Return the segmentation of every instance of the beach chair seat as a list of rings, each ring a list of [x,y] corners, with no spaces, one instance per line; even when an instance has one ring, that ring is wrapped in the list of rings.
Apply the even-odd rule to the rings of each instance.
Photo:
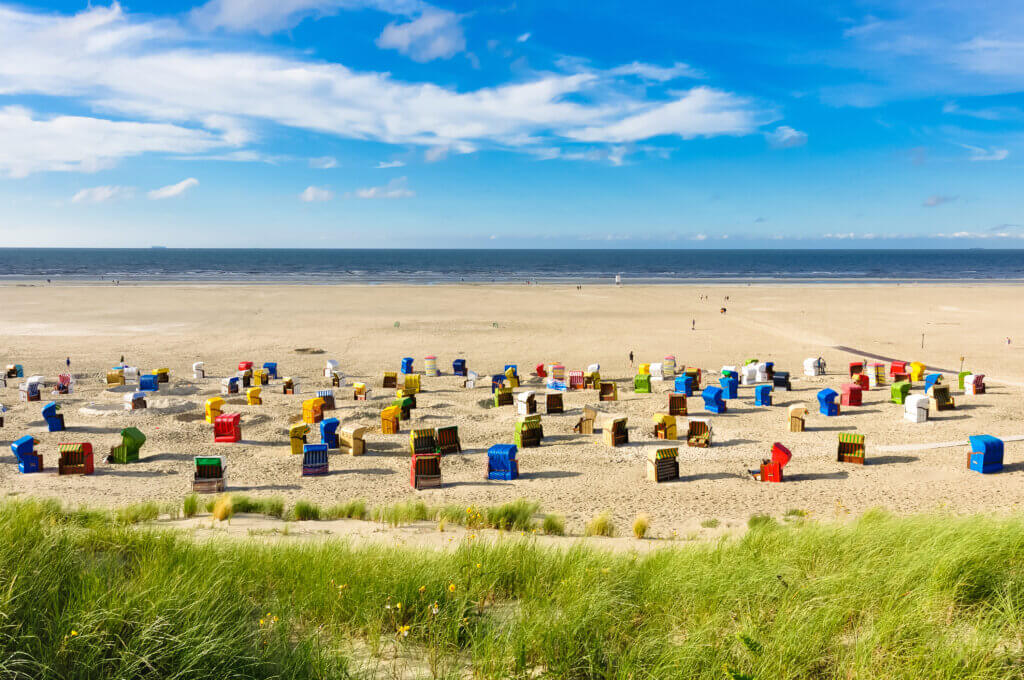
[[[309,425],[303,422],[299,422],[289,426],[288,430],[290,450],[290,454],[297,455],[302,454],[304,445],[307,443],[307,436],[309,432]]]
[[[841,387],[841,392],[840,402],[841,406],[862,406],[862,389],[860,385],[854,384],[843,384]]]
[[[412,374],[414,369],[413,368],[414,361],[412,357],[405,357],[401,359],[400,366],[400,372],[404,375]]]
[[[58,475],[69,475],[73,474],[90,475],[94,474],[94,457],[91,443],[59,443],[58,448],[59,455],[58,470]]]
[[[302,415],[304,422],[311,425],[315,425],[323,420],[323,399],[318,397],[314,397],[304,401]]]
[[[194,477],[191,490],[195,493],[220,493],[226,490],[226,466],[222,456],[195,456],[194,461]]]
[[[668,448],[653,448],[648,451],[646,471],[647,479],[656,483],[661,483],[679,479],[678,448],[673,446]]]
[[[302,459],[301,476],[324,476],[329,474],[329,451],[327,445],[321,443],[319,444],[307,444],[303,446]]]
[[[262,387],[251,387],[246,392],[247,405],[262,405],[263,402],[261,396]]]
[[[525,391],[515,395],[516,399],[517,415],[528,415],[536,413],[537,407],[535,393],[531,391]]]
[[[761,384],[754,389],[755,399],[755,406],[772,406],[772,395],[773,385]]]
[[[441,454],[448,454],[459,453],[462,451],[458,433],[458,426],[446,426],[437,428],[436,435],[437,452]]]
[[[1003,441],[991,435],[973,435],[968,437],[971,450],[967,457],[968,469],[984,474],[988,474],[1001,471],[1003,467],[1003,452],[1004,448]]]
[[[558,392],[550,392],[545,394],[545,403],[546,407],[545,412],[548,414],[559,414],[564,413],[563,395]]]
[[[916,394],[906,397],[905,402],[905,406],[904,419],[914,423],[922,423],[928,421],[929,407],[929,398],[925,395]]]
[[[838,433],[837,462],[843,462],[863,465],[865,462],[865,435],[853,433]]]
[[[411,485],[416,491],[428,488],[438,488],[442,485],[440,454],[434,453],[424,453],[422,454],[413,454],[411,460]]]
[[[513,392],[511,387],[501,387],[494,391],[493,403],[495,407],[505,406],[509,406],[513,405]]]
[[[808,410],[804,404],[794,404],[789,406],[788,412],[789,432],[801,432],[805,431],[805,418]]]
[[[604,443],[611,447],[617,447],[626,444],[629,440],[628,436],[627,417],[617,417],[612,419],[602,427],[602,438]]]
[[[909,393],[911,388],[911,383],[904,381],[898,381],[893,384],[890,389],[890,402],[897,404],[903,405]]]
[[[838,416],[840,413],[840,404],[836,403],[836,398],[840,396],[836,391],[830,388],[826,388],[817,393],[817,397],[819,404],[819,413],[826,416]]]
[[[720,379],[720,387],[722,391],[722,398],[728,400],[738,398],[738,387],[739,383],[737,378],[731,376]]]
[[[936,384],[931,388],[930,393],[929,407],[934,412],[949,410],[955,409],[955,402],[953,398],[950,394],[950,388],[946,385]]]
[[[267,373],[267,374],[270,379],[278,379],[278,362],[265,362],[262,367]]]
[[[38,440],[28,434],[13,441],[10,446],[18,462],[18,468],[20,473],[24,474],[35,473],[44,471],[44,464],[42,452],[37,451],[35,447],[39,444]]]
[[[453,375],[463,377],[467,376],[467,365],[465,359],[454,359],[452,365]]]
[[[862,373],[864,369],[864,362],[857,361],[859,362],[849,362],[849,377],[851,378]]]
[[[975,374],[971,373],[965,379],[965,394],[973,396],[985,394],[986,390],[986,386],[984,380],[984,374]]]
[[[120,434],[121,438],[121,443],[110,448],[110,452],[107,458],[107,463],[118,464],[126,464],[139,461],[141,448],[146,443],[146,436],[138,429],[134,427],[129,427],[121,430]]]
[[[703,390],[701,395],[704,402],[704,409],[712,413],[721,414],[727,412],[727,406],[723,398],[723,392],[720,387],[708,386]]]
[[[211,397],[206,400],[204,405],[205,417],[205,421],[210,424],[214,423],[216,417],[222,413],[225,402],[223,398],[219,397]]]
[[[214,439],[215,443],[236,443],[241,440],[240,417],[240,413],[223,413],[215,418],[214,423]]]
[[[696,417],[688,419],[687,440],[687,445],[691,447],[705,448],[711,446],[713,429],[709,419]]]
[[[381,386],[384,389],[393,388],[397,388],[397,374],[394,372],[384,372],[382,379]]]
[[[600,401],[617,401],[617,383],[604,381],[600,383],[599,397]]]
[[[777,442],[772,446],[772,454],[770,459],[763,459],[758,473],[756,477],[759,481],[779,483],[784,482],[783,469],[787,463],[791,460],[792,455],[788,448]]]
[[[653,434],[655,439],[673,440],[677,440],[677,426],[675,416],[665,413],[657,413],[652,416],[652,422],[654,423]]]
[[[282,394],[292,395],[297,393],[296,381],[290,377],[285,377],[282,382]]]
[[[693,395],[694,381],[692,376],[686,375],[675,377],[674,386],[674,391],[688,397]]]
[[[634,393],[651,393],[651,374],[639,374],[634,377]]]
[[[59,412],[61,407],[54,401],[46,403],[42,410],[42,416],[45,420],[48,432],[58,432],[65,430],[64,415]]]
[[[330,449],[335,449],[339,448],[339,438],[337,432],[340,422],[337,418],[325,418],[319,423],[320,439],[320,443],[325,445]]]
[[[381,412],[381,434],[397,434],[400,430],[400,412],[401,410],[399,406],[391,406],[384,408]]]
[[[517,446],[508,444],[498,444],[490,447],[487,452],[488,458],[487,479],[510,481],[519,478],[519,472],[517,458]]]

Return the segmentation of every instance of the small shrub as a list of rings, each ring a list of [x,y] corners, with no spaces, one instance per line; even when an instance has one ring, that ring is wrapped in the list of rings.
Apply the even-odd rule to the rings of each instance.
[[[715,518],[708,518],[710,519],[705,519],[700,522],[700,526],[703,528],[707,528],[709,529],[718,527],[720,525],[720,521]]]
[[[769,528],[777,525],[776,520],[769,515],[765,514],[755,514],[750,517],[748,521],[748,528],[752,530]]]
[[[272,497],[263,501],[263,513],[268,516],[280,519],[284,517],[285,506],[284,499],[280,497]]]
[[[639,513],[634,520],[632,527],[633,534],[638,539],[643,539],[648,531],[650,525],[650,521],[648,515],[644,513]]]
[[[183,504],[183,511],[184,517],[189,518],[193,517],[197,514],[199,507],[199,498],[197,494],[191,493],[185,497]]]
[[[547,535],[552,535],[563,536],[565,533],[564,519],[560,516],[555,514],[546,514],[542,523],[542,530]]]
[[[321,511],[320,507],[316,504],[301,500],[296,502],[292,510],[293,518],[298,521],[320,520]]]
[[[159,506],[154,502],[147,502],[145,503],[133,504],[117,510],[116,515],[116,520],[123,524],[133,524],[155,520],[159,515]]]
[[[213,518],[219,521],[229,520],[234,513],[233,501],[231,495],[223,494],[215,500],[212,510]]]
[[[585,536],[594,536],[613,537],[615,534],[615,529],[611,511],[604,511],[595,516],[587,523],[585,531]]]

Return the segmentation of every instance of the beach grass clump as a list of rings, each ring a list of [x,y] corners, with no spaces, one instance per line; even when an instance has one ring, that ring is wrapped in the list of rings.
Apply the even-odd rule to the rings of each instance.
[[[611,510],[606,510],[593,517],[587,524],[585,528],[585,536],[593,536],[614,537],[615,533],[615,528]]]
[[[229,494],[222,494],[215,499],[211,510],[213,518],[218,521],[225,521],[230,519],[234,513],[233,497]]]
[[[514,537],[492,542],[467,541],[447,550],[336,541],[298,542],[255,540],[196,540],[188,534],[157,528],[143,530],[47,501],[0,502],[0,677],[52,679],[117,676],[151,680],[172,677],[290,678],[353,677],[540,677],[569,680],[604,677],[769,678],[999,678],[1020,677],[1024,517],[928,515],[904,517],[872,512],[845,523],[809,523],[749,531],[736,540],[680,545],[643,554],[611,552],[579,545],[556,548]]]
[[[130,505],[120,508],[114,512],[116,521],[122,524],[135,524],[156,520],[160,513],[160,506],[155,502],[144,502]]]
[[[533,518],[539,509],[540,503],[521,499],[515,501],[488,508],[486,512],[486,522],[488,527],[500,530],[509,530],[528,531],[533,528]]]
[[[565,532],[565,522],[563,517],[559,515],[549,513],[544,516],[541,526],[542,532],[546,535],[564,536]]]
[[[348,502],[334,505],[327,508],[323,514],[323,518],[328,520],[343,519],[356,519],[361,520],[366,519],[368,512],[366,503],[362,498]]]
[[[754,514],[748,520],[748,530],[769,529],[778,525],[777,521],[769,515],[765,514]]]
[[[195,493],[191,493],[184,498],[182,508],[183,514],[185,518],[192,518],[198,513],[199,507],[199,496]]]
[[[649,516],[645,513],[639,513],[634,520],[632,527],[633,534],[638,539],[642,539],[645,537],[650,526],[650,521]]]
[[[321,517],[321,509],[319,505],[314,503],[303,500],[300,500],[295,503],[290,512],[290,518],[299,521],[304,521],[319,520]]]
[[[708,518],[701,520],[700,525],[702,528],[706,528],[711,529],[716,528],[720,525],[720,521],[716,518]]]

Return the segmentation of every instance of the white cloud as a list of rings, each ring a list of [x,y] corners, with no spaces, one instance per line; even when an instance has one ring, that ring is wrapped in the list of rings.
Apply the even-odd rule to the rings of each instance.
[[[331,200],[333,197],[333,192],[324,187],[308,186],[299,196],[300,200],[304,202],[321,202]]]
[[[644,80],[659,82],[666,82],[681,78],[701,79],[705,75],[685,63],[677,62],[672,67],[664,67],[635,61],[630,64],[623,65],[609,70],[612,75],[636,76]]]
[[[392,22],[387,25],[376,41],[377,46],[386,49],[394,49],[418,62],[425,62],[440,58],[447,59],[464,50],[466,45],[459,15],[449,11],[432,8],[422,12],[417,18],[403,22]]]
[[[129,122],[77,116],[36,117],[29,110],[19,107],[0,108],[0,172],[12,177],[23,177],[32,173],[46,171],[69,171],[92,172],[113,167],[119,159],[149,152],[163,152],[176,154],[195,153],[223,146],[224,142],[211,133],[170,124]]]
[[[314,158],[310,158],[308,162],[310,167],[316,169],[331,169],[338,166],[338,162],[336,158],[329,156]]]
[[[921,204],[925,207],[937,207],[941,205],[956,201],[957,197],[956,196],[938,195],[931,195]]]
[[[133,197],[135,188],[115,185],[108,185],[83,189],[77,192],[71,199],[72,203],[100,203],[116,199],[125,199]]]
[[[593,70],[568,73],[533,73],[516,82],[470,90],[397,80],[387,73],[364,72],[270,47],[240,51],[235,41],[218,42],[211,38],[199,48],[178,23],[129,16],[118,6],[86,9],[74,16],[36,13],[0,6],[0,96],[29,95],[70,99],[76,104],[121,117],[134,117],[155,122],[130,122],[91,118],[60,119],[62,125],[79,122],[50,141],[53,125],[34,132],[31,142],[19,143],[20,128],[0,139],[0,170],[14,175],[50,169],[85,170],[111,166],[123,157],[155,150],[184,155],[220,151],[210,159],[266,161],[267,157],[249,149],[221,150],[254,140],[253,132],[277,125],[345,138],[412,146],[466,153],[483,147],[531,151],[572,141],[619,144],[668,135],[683,137],[751,134],[774,117],[746,98],[708,87],[650,96],[625,75]],[[407,27],[392,33],[393,44],[418,58],[447,55],[462,38],[427,39],[428,32]],[[110,130],[110,136],[83,130],[86,120]],[[438,19],[436,10],[421,12],[453,30],[452,17]],[[281,0],[281,9],[311,5]],[[244,7],[236,2],[223,0],[219,6]],[[21,127],[34,121],[25,112]],[[251,0],[264,9],[264,0]]]
[[[332,15],[342,10],[374,9],[391,14],[410,14],[421,10],[426,4],[415,0],[210,0],[190,13],[194,24],[206,31],[218,29],[241,32],[252,31],[267,35],[296,26],[306,18]]]
[[[381,169],[398,168],[403,167],[407,164],[405,162],[398,160],[393,161],[382,161],[377,164],[376,169]]]
[[[390,181],[386,186],[379,186],[360,189],[356,190],[355,197],[362,199],[390,199],[414,197],[416,193],[407,188],[407,178],[403,176]]]
[[[666,135],[676,135],[685,139],[726,135],[747,135],[766,121],[752,108],[750,101],[735,95],[705,87],[697,87],[677,95],[677,99],[648,106],[644,111],[626,116],[612,123],[569,131],[566,136],[582,141],[618,143],[633,141]]]
[[[199,185],[199,181],[195,178],[190,177],[175,184],[170,185],[151,191],[147,193],[148,198],[156,200],[170,198],[180,196],[190,189]]]
[[[1009,149],[993,148],[988,149],[980,147],[964,144],[960,144],[966,149],[970,151],[970,155],[969,159],[972,161],[1001,161],[1006,159],[1010,154]]]
[[[526,32],[516,37],[516,41],[520,43],[524,43],[529,40],[531,36],[531,32]]]
[[[792,148],[802,146],[807,143],[807,134],[788,126],[779,126],[773,131],[764,134],[770,145],[776,148]]]

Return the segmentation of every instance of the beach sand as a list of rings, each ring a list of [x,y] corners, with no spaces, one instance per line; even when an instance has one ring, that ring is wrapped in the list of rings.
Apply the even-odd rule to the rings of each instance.
[[[174,285],[41,285],[4,285],[1,363],[23,363],[26,375],[45,374],[51,385],[69,355],[77,382],[74,394],[58,397],[69,429],[48,434],[38,403],[19,403],[16,378],[0,394],[7,411],[3,445],[27,433],[41,440],[47,472],[22,476],[10,454],[0,469],[0,491],[9,496],[55,497],[72,505],[115,506],[138,501],[177,501],[190,491],[194,454],[221,454],[229,461],[229,490],[330,504],[363,497],[371,506],[415,497],[428,503],[485,506],[523,498],[539,501],[544,511],[563,514],[577,533],[592,515],[610,508],[622,528],[639,512],[648,512],[658,533],[690,530],[707,517],[739,524],[754,514],[804,510],[819,518],[845,517],[878,506],[903,514],[940,508],[957,512],[1011,510],[1024,498],[1024,441],[1007,441],[1004,473],[984,476],[965,469],[966,445],[922,449],[922,444],[964,441],[970,434],[1024,435],[1024,315],[1020,314],[1024,288],[1012,285],[770,285],[576,286],[448,285],[444,286]],[[640,364],[674,354],[678,363],[713,370],[755,357],[792,372],[794,392],[774,394],[774,407],[753,407],[753,387],[742,387],[724,415],[714,416],[715,446],[704,450],[680,446],[681,481],[659,485],[645,480],[645,456],[653,441],[651,415],[665,409],[672,382],[655,383],[653,395],[633,394],[629,351]],[[594,391],[569,392],[564,415],[543,416],[544,446],[519,452],[520,479],[509,483],[485,480],[487,447],[513,441],[515,408],[490,408],[489,379],[466,391],[451,373],[451,360],[461,357],[483,377],[517,363],[526,389],[544,390],[530,374],[537,363],[558,361],[575,370],[600,362],[602,377],[618,381],[620,401],[602,406],[629,417],[630,445],[609,449],[598,436],[572,434],[583,405],[598,403]],[[816,391],[846,383],[847,364],[865,353],[917,361],[948,370],[965,367],[988,375],[988,394],[972,397],[953,390],[958,407],[917,425],[903,420],[903,407],[889,403],[889,387],[864,393],[864,403],[830,419],[817,414]],[[370,427],[365,457],[332,455],[330,477],[300,478],[300,458],[289,454],[286,426],[301,413],[301,401],[327,385],[321,371],[327,358],[337,359],[348,380],[366,381],[373,389],[369,402],[351,402],[351,387],[336,389],[338,409],[328,415]],[[243,397],[230,397],[226,411],[242,413],[242,444],[213,444],[212,427],[202,420],[203,403],[242,360],[278,362],[280,374],[298,378],[303,395],[283,395],[277,380],[263,390],[264,406],[246,406]],[[401,356],[413,356],[420,372],[429,353],[437,356],[443,377],[425,377],[412,420],[399,435],[379,434],[379,412],[394,396],[379,386],[383,370],[397,370]],[[415,493],[409,486],[408,430],[458,424],[464,452],[443,457],[444,487]],[[171,368],[172,381],[149,399],[150,410],[121,411],[124,389],[106,390],[104,374],[121,357],[141,369]],[[90,441],[97,453],[95,476],[57,477],[57,442]],[[117,467],[102,460],[128,425],[138,426],[149,437],[138,464]],[[783,484],[759,484],[749,476],[777,440],[794,452]],[[836,437],[841,430],[867,435],[868,466],[836,463]],[[788,433],[786,406],[799,401],[810,407],[807,433]],[[803,358],[824,356],[830,374],[812,379],[802,376]],[[207,380],[192,380],[192,362],[206,362]],[[701,398],[689,400],[690,415],[705,415]],[[298,353],[301,348],[323,349],[323,354]]]

